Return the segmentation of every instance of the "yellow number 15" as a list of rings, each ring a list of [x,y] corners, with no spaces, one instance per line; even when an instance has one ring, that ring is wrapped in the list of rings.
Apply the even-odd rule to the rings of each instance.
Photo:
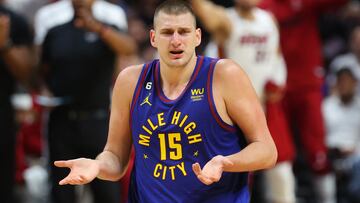
[[[175,141],[180,142],[181,140],[181,134],[179,133],[169,133],[167,137],[168,138],[169,158],[172,160],[178,160],[182,158],[182,147],[180,143],[175,143]],[[167,159],[167,155],[166,138],[165,134],[162,133],[157,135],[160,141],[160,156],[161,160],[165,160]]]

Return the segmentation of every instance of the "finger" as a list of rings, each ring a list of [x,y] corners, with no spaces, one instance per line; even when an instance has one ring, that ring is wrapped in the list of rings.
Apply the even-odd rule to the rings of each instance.
[[[200,163],[194,163],[192,166],[192,168],[194,172],[197,176],[201,174],[201,168],[199,164]]]
[[[209,179],[213,182],[218,182],[220,179],[220,177],[218,176],[210,176]]]
[[[203,183],[207,185],[209,185],[213,183],[214,182],[210,179],[202,175],[198,175],[197,178]]]
[[[63,179],[60,181],[59,180],[59,185],[63,185],[70,184],[71,179],[67,176],[67,177]]]
[[[74,179],[73,177],[69,183],[72,185],[80,185],[84,184],[84,181],[80,178],[82,177],[74,177]]]
[[[55,166],[60,167],[70,167],[71,166],[71,162],[69,161],[55,161],[54,164]]]
[[[84,182],[81,177],[77,176],[69,176],[71,175],[68,176],[59,182],[60,185],[64,185],[68,184],[72,185],[76,185],[85,184],[82,182]]]

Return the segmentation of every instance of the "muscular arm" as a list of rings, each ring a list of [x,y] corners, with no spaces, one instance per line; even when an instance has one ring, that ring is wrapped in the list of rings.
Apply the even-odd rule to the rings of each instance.
[[[85,9],[80,9],[79,12],[78,17],[75,22],[76,26],[98,33],[104,42],[110,46],[113,51],[119,55],[130,55],[134,54],[137,50],[137,46],[135,40],[127,34],[120,32],[113,28],[105,25],[95,19],[91,13]]]
[[[99,32],[102,39],[119,55],[130,55],[135,54],[137,50],[137,46],[133,38],[128,35],[129,34],[122,33],[118,31],[111,27],[102,27]]]
[[[128,165],[132,142],[130,128],[130,107],[133,94],[136,85],[137,79],[140,73],[141,67],[130,67],[121,72],[118,77],[114,87],[112,101],[110,122],[108,139],[104,150],[96,159],[100,164],[100,171],[97,177],[106,180],[117,180],[121,178],[126,171]]]
[[[224,168],[224,171],[232,172],[249,171],[272,167],[275,163],[277,159],[277,153],[276,148],[269,131],[267,127],[265,116],[260,103],[253,89],[249,80],[240,67],[230,60],[224,60],[219,62],[218,66],[215,70],[214,84],[219,88],[215,91],[220,91],[223,99],[226,106],[226,110],[231,119],[241,128],[246,138],[248,145],[241,151],[235,154],[226,157],[234,164]]]
[[[220,180],[223,172],[239,172],[250,171],[268,168],[275,165],[277,158],[277,151],[267,126],[264,113],[254,90],[249,80],[241,68],[231,60],[220,60],[216,66],[214,74],[213,85],[213,89],[215,104],[219,114],[224,121],[230,124],[235,124],[240,127],[244,134],[248,144],[245,148],[238,152],[227,156],[218,155],[212,158],[202,169],[198,163],[193,164],[193,170],[199,180],[205,184],[209,185]]]
[[[213,3],[207,0],[192,0],[191,3],[194,10],[194,11],[206,29],[214,36],[215,40],[219,43],[223,43],[229,36],[232,29],[231,21],[230,20],[226,14],[226,12],[224,8]]]

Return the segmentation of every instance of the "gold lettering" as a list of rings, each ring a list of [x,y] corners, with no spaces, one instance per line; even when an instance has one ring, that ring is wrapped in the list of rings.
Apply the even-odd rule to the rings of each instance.
[[[142,127],[145,131],[151,135],[152,135],[152,133],[147,127],[143,125]]]
[[[158,127],[158,125],[155,125],[154,127],[154,125],[150,119],[147,119],[148,124],[149,124],[153,131],[157,129]]]
[[[139,137],[140,138],[139,143],[140,144],[145,146],[149,146],[150,138],[150,136],[147,136],[140,134]]]
[[[173,117],[171,123],[172,124],[173,124],[177,125],[181,114],[181,112],[179,112],[175,111],[173,115]]]
[[[184,129],[184,132],[187,134],[191,133],[193,129],[194,130],[196,127],[196,126],[195,122],[193,122],[189,123]]]
[[[164,122],[164,116],[163,118],[164,114],[163,112],[158,114],[157,113],[158,118],[158,122],[159,126],[163,126],[167,124]]]
[[[187,174],[185,170],[184,162],[180,162],[182,163],[176,165],[181,171],[185,177]]]
[[[174,180],[175,180],[175,178],[174,169],[177,167],[173,166],[170,166],[169,168],[171,172],[171,179]]]
[[[186,120],[187,120],[188,116],[189,115],[185,115],[180,124],[179,127],[182,127]]]
[[[201,134],[198,134],[194,135],[188,136],[189,144],[193,144],[199,142],[201,142],[202,141]]]
[[[162,165],[161,164],[157,164],[155,167],[154,171],[154,175],[153,173],[154,177],[158,177],[157,178],[160,176],[160,172],[157,171],[162,169]]]
[[[162,178],[164,181],[166,177],[167,167],[168,166],[164,166],[163,175],[162,174]]]

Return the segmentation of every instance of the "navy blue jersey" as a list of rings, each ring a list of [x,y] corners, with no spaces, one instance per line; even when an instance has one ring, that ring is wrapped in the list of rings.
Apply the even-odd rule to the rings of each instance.
[[[216,155],[228,155],[239,152],[246,144],[243,134],[238,127],[229,125],[222,120],[216,110],[212,94],[212,82],[214,67],[218,60],[198,55],[196,66],[189,82],[184,90],[176,100],[169,100],[163,93],[160,82],[160,65],[159,60],[155,60],[150,63],[144,65],[135,90],[131,107],[131,130],[136,153],[130,188],[129,198],[130,202],[231,202],[249,203],[249,197],[247,183],[248,173],[230,173],[224,172],[220,181],[207,186],[199,181],[192,170],[192,163],[199,162],[202,167]]]

